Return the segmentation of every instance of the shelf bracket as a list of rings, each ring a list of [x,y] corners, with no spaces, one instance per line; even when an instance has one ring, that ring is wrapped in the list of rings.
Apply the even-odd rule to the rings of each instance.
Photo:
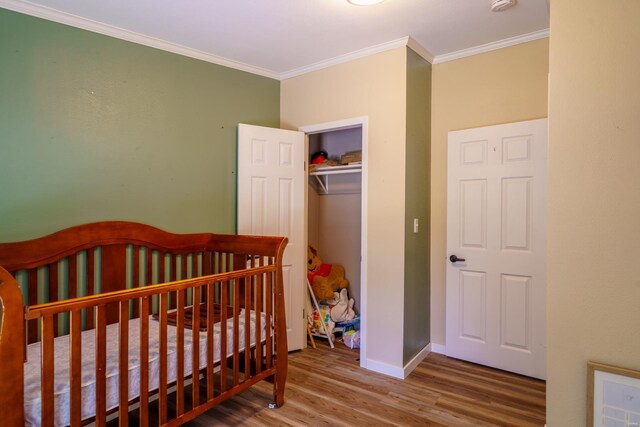
[[[318,183],[322,189],[325,195],[326,195],[329,193],[328,188],[328,180],[326,175],[323,175],[325,179],[325,181],[322,180],[321,175],[314,175]]]

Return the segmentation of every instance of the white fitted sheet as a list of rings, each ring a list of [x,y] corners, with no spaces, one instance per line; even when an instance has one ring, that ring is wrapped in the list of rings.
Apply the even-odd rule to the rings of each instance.
[[[54,339],[55,374],[54,385],[55,426],[70,425],[70,396],[69,361],[70,347],[69,336],[61,336]],[[31,344],[27,347],[27,361],[24,366],[25,406],[25,426],[41,426],[41,348],[39,342]],[[82,420],[95,416],[95,329],[82,332],[82,378],[81,385],[82,407]],[[106,397],[107,409],[112,409],[118,406],[118,323],[107,325]],[[139,377],[140,369],[139,357],[140,353],[140,319],[132,319],[129,323],[129,400],[138,397],[140,389]],[[150,318],[149,323],[149,390],[157,389],[159,385],[159,323]],[[176,380],[176,327],[168,325],[167,332],[168,378],[170,382]],[[192,332],[189,328],[184,335],[184,365],[185,375],[190,375],[192,368]],[[206,367],[207,335],[204,331],[200,333],[200,368]],[[214,330],[214,359],[217,363],[220,359],[220,324],[216,322]],[[227,319],[227,356],[233,355],[233,319]],[[244,349],[245,312],[243,308],[239,318],[239,349]],[[250,314],[251,323],[250,327],[251,345],[255,345],[255,311]],[[262,312],[261,339],[265,340],[265,316]]]

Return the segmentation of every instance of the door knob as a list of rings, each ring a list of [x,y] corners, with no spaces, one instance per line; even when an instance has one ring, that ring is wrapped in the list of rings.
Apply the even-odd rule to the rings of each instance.
[[[455,255],[451,255],[449,258],[449,259],[452,263],[459,262],[463,262],[467,260],[463,258],[459,258]]]

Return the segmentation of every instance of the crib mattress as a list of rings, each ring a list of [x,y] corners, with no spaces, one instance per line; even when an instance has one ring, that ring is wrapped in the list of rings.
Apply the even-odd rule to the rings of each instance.
[[[68,336],[61,336],[54,339],[55,374],[54,387],[55,426],[70,425],[70,393],[69,364],[70,344]],[[25,408],[25,426],[41,426],[41,348],[39,342],[31,344],[27,347],[27,361],[24,366]],[[95,368],[95,329],[82,332],[82,374],[81,388],[83,420],[95,416],[96,389]],[[118,407],[118,324],[107,325],[106,388],[107,410]],[[132,319],[129,323],[129,388],[129,400],[139,396],[140,388],[139,378],[140,374],[140,319]],[[159,322],[149,319],[149,390],[158,389],[160,363],[159,352]],[[167,352],[168,378],[170,382],[176,381],[176,326],[167,326]],[[184,366],[185,376],[192,372],[192,330],[184,330]],[[199,332],[200,345],[199,358],[200,368],[206,367],[207,339],[207,332]],[[220,323],[216,323],[214,329],[214,362],[220,361],[221,327]],[[233,321],[229,319],[226,328],[228,356],[233,355]],[[239,317],[239,348],[244,349],[245,313],[243,309]],[[256,313],[252,311],[250,315],[250,344],[255,345],[255,321]],[[262,330],[260,336],[264,339],[266,330],[264,313],[262,313]]]

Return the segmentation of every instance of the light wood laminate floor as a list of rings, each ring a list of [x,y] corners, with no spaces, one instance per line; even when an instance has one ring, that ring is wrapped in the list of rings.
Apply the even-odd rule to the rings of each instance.
[[[449,358],[432,352],[404,381],[362,369],[358,363],[359,351],[347,349],[340,341],[333,350],[320,341],[316,350],[311,348],[290,354],[285,406],[269,410],[268,405],[273,401],[271,384],[263,382],[206,413],[186,425],[193,426],[379,426],[386,425],[411,426],[543,426],[545,422],[545,382]]]

